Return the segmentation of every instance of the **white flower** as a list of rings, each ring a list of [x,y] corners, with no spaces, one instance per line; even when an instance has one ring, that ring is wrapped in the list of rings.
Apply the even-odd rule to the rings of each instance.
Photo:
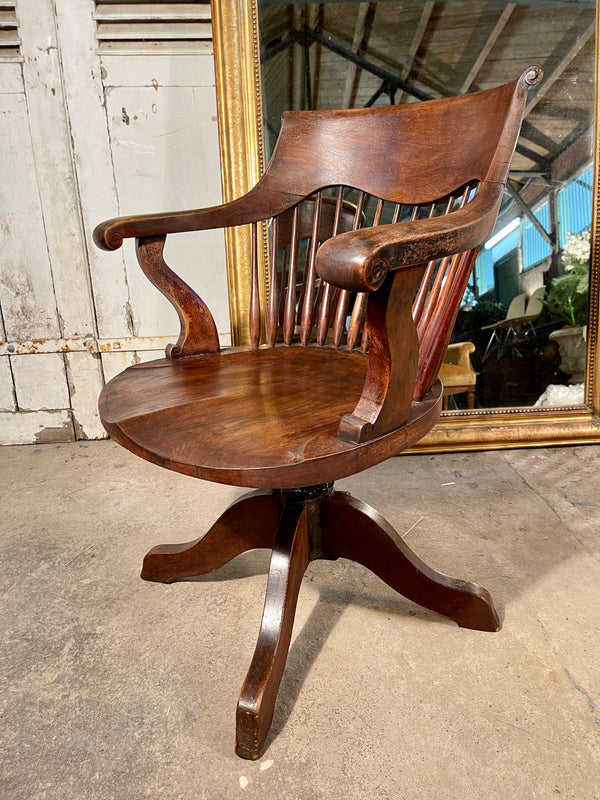
[[[590,231],[587,230],[577,234],[568,233],[567,237],[567,241],[563,249],[562,256],[563,265],[566,271],[570,270],[574,267],[587,265],[590,257]]]

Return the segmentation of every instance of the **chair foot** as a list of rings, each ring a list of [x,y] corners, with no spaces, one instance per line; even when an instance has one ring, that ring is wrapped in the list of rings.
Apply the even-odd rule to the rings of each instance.
[[[306,506],[298,505],[285,505],[274,544],[267,585],[266,596],[261,626],[253,658],[238,700],[236,719],[236,752],[240,757],[253,760],[259,758],[271,724],[278,690],[289,649],[298,595],[304,573],[311,559]]]
[[[144,558],[141,576],[144,580],[168,583],[212,572],[248,550],[273,547],[278,519],[278,500],[271,492],[257,491],[248,494],[234,502],[202,537],[189,543],[160,545],[152,549]]]
[[[348,558],[364,565],[402,595],[422,606],[451,618],[461,627],[485,631],[496,631],[500,629],[500,620],[487,590],[475,584],[452,578],[435,571],[418,558],[383,517],[370,507],[346,493],[337,492],[325,500],[327,547],[328,556]]]

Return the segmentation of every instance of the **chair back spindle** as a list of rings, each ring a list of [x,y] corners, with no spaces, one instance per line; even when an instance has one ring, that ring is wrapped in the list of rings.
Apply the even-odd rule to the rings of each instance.
[[[323,241],[344,232],[400,222],[445,216],[465,207],[477,192],[477,182],[470,182],[446,197],[415,205],[394,203],[349,186],[325,187],[269,221],[269,287],[265,327],[266,345],[272,348],[279,341],[286,345],[343,347],[367,352],[366,316],[369,293],[340,289],[321,279],[316,272],[316,254]],[[468,251],[427,262],[414,299],[412,315],[419,339],[419,366],[415,392],[416,399],[420,399],[428,390],[437,373],[474,260],[475,251]],[[250,318],[251,343],[255,348],[259,343],[257,230],[254,224]]]
[[[249,324],[250,340],[251,344],[254,348],[258,348],[260,342],[261,324],[259,289],[258,260],[258,224],[254,221],[251,226],[251,289],[249,315]]]

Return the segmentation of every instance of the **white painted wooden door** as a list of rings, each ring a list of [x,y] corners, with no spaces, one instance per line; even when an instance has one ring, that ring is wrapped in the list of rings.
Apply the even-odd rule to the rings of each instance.
[[[178,334],[175,310],[147,282],[137,266],[131,240],[117,253],[102,253],[92,244],[92,229],[101,220],[116,215],[199,207],[220,202],[219,163],[209,4],[202,1],[125,3],[109,0],[0,0],[0,119],[2,180],[0,186],[0,443],[60,441],[104,436],[95,405],[103,382],[131,363],[161,356],[160,350]],[[172,236],[166,250],[169,262],[209,303],[225,343],[230,335],[222,232]]]

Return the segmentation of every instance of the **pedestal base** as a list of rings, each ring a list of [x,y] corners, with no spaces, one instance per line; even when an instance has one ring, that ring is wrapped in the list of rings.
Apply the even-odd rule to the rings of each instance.
[[[243,758],[255,759],[260,756],[271,724],[278,690],[289,649],[298,594],[304,572],[311,560],[347,558],[364,565],[402,595],[420,605],[449,617],[462,627],[486,631],[498,631],[500,623],[488,592],[477,585],[443,575],[430,568],[417,557],[388,523],[372,508],[346,493],[333,491],[333,483],[295,490],[252,492],[231,505],[202,538],[184,545],[161,545],[145,556],[142,572],[143,579],[168,583],[213,571],[247,550],[264,547],[272,549],[264,610],[256,649],[237,704],[236,753]]]

